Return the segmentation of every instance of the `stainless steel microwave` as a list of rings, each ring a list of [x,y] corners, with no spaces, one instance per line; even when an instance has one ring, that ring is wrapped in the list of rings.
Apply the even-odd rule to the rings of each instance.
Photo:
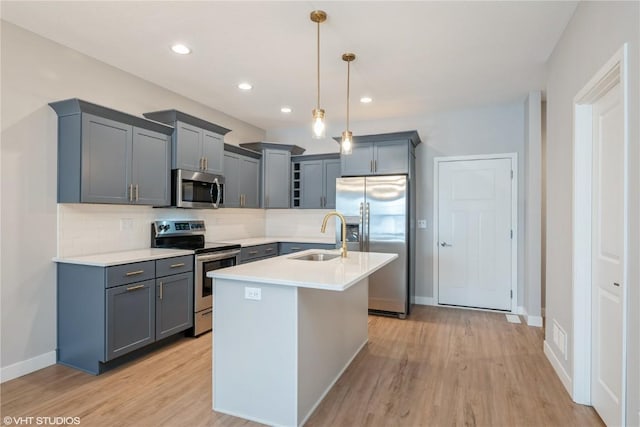
[[[172,206],[184,208],[218,208],[224,206],[224,190],[225,180],[223,176],[201,172],[197,172],[179,169],[172,170]]]

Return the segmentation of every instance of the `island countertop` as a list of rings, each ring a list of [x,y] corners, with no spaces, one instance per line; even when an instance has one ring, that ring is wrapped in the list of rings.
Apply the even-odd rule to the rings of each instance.
[[[346,258],[338,257],[324,261],[313,261],[294,259],[312,253],[339,254],[339,250],[324,250],[312,249],[296,253],[211,271],[207,273],[208,278],[223,279],[257,283],[339,291],[343,291],[397,258],[397,254],[349,251]]]

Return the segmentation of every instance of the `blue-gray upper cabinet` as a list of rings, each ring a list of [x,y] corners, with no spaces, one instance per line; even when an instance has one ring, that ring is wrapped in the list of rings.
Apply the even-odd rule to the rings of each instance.
[[[171,152],[170,139],[173,129],[164,125],[76,99],[70,99],[49,104],[58,113],[58,203],[93,203],[136,204],[166,206],[170,204],[170,164]]]
[[[263,154],[262,183],[263,183],[262,194],[262,206],[265,208],[290,208],[290,171],[291,163],[289,151],[276,149],[264,149]]]
[[[387,134],[371,135],[354,137],[353,154],[341,156],[342,166],[341,172],[342,176],[411,174],[411,165],[415,156],[415,146],[420,143],[420,139],[416,131],[410,131]]]
[[[290,197],[291,193],[291,155],[301,155],[305,150],[299,146],[266,142],[240,143],[242,148],[262,153],[261,184],[261,207],[266,208],[289,208],[291,205]]]
[[[143,113],[146,118],[170,125],[175,128],[172,138],[173,155],[171,165],[172,169],[182,169],[205,172],[213,174],[224,174],[224,135],[231,130],[207,121],[176,110],[164,110],[155,112]]]
[[[312,209],[331,209],[335,208],[336,178],[340,177],[341,166],[341,162],[337,154],[336,155],[323,156],[324,155],[302,156],[293,160],[292,197],[293,207]]]
[[[260,169],[261,157],[260,153],[255,153],[233,146],[225,145],[224,158],[225,182],[225,207],[259,208]]]

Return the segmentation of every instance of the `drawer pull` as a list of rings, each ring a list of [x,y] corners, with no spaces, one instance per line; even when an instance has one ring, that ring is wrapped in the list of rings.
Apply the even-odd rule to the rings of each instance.
[[[141,285],[131,286],[133,287],[129,287],[125,290],[129,291],[132,291],[144,288],[146,286],[142,284]]]
[[[176,268],[185,266],[185,263],[178,263],[170,265],[170,268]]]
[[[249,253],[248,251],[249,255],[254,255],[258,254],[258,251],[249,251]]]
[[[266,248],[265,252],[266,251],[267,252],[271,252],[275,249],[271,248]]]
[[[302,249],[301,247],[291,247],[291,250],[294,251],[298,251]]]
[[[132,276],[139,275],[144,273],[144,270],[140,270],[136,271],[128,272],[124,275],[128,276]]]

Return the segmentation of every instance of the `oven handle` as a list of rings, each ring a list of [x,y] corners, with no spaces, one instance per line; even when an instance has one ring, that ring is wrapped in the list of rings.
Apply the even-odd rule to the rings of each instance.
[[[232,257],[237,256],[240,252],[240,250],[228,250],[230,251],[217,252],[211,255],[207,254],[197,255],[195,260],[198,262],[205,262],[223,259]]]

